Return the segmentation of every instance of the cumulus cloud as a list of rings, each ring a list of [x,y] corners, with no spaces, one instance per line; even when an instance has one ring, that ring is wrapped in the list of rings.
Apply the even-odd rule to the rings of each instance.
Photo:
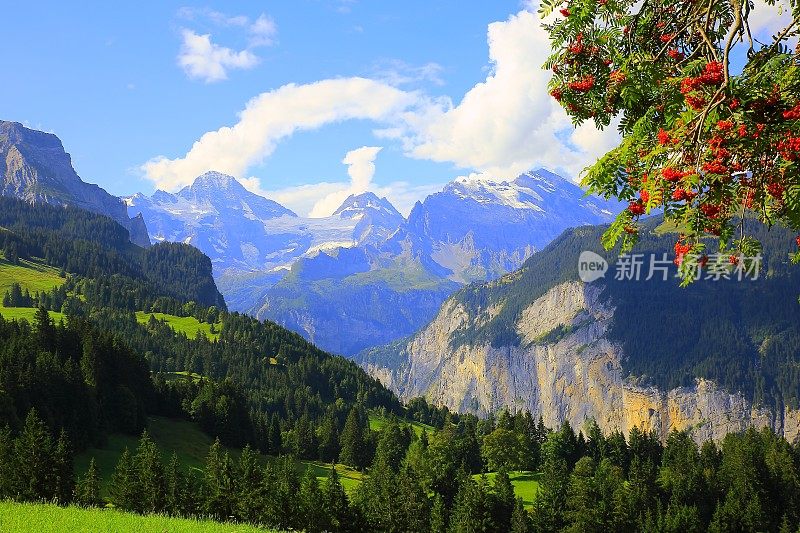
[[[259,58],[249,50],[235,51],[212,42],[210,34],[200,35],[189,29],[182,29],[183,43],[178,58],[178,63],[184,70],[189,77],[202,80],[209,83],[227,79],[227,71],[233,69],[250,69],[258,64]]]
[[[290,84],[254,97],[239,114],[239,121],[234,125],[206,133],[199,138],[185,156],[173,159],[160,156],[149,161],[141,167],[147,177],[163,190],[175,190],[192,182],[195,177],[211,169],[241,178],[249,167],[258,163],[273,152],[278,141],[300,130],[312,130],[331,123],[352,119],[367,119],[380,122],[386,120],[414,102],[413,96],[388,85],[363,78],[330,79],[303,85]]]
[[[529,11],[522,11],[506,20],[489,24],[488,39],[491,70],[487,78],[470,89],[457,105],[431,106],[423,115],[405,115],[406,132],[384,131],[384,135],[398,137],[404,141],[409,155],[416,158],[455,163],[459,167],[492,174],[498,177],[511,178],[537,164],[576,171],[589,162],[586,154],[565,147],[564,132],[571,128],[567,115],[547,94],[546,87],[551,74],[540,67],[551,50],[548,36],[536,14]],[[607,145],[606,137],[616,140],[617,134],[612,131],[591,134]],[[585,132],[578,137],[589,135]]]
[[[367,191],[371,184],[375,171],[375,160],[382,147],[363,146],[357,149],[349,151],[341,162],[348,166],[348,172],[351,182],[347,184],[317,200],[309,214],[312,217],[323,217],[331,214],[352,194],[359,194]]]
[[[270,155],[281,140],[297,132],[351,119],[368,119],[376,124],[374,132],[379,137],[401,143],[409,157],[449,163],[468,172],[488,173],[498,178],[510,178],[535,166],[542,166],[565,172],[572,177],[619,141],[614,126],[599,133],[590,123],[574,129],[561,107],[547,95],[546,87],[550,74],[540,68],[550,50],[548,37],[537,14],[524,10],[503,21],[490,24],[487,33],[489,48],[490,70],[486,77],[469,90],[456,105],[449,97],[433,97],[418,91],[403,90],[386,80],[359,78],[329,79],[303,85],[290,84],[257,96],[240,112],[236,124],[203,134],[184,156],[171,159],[163,156],[152,159],[141,167],[158,188],[173,190],[189,183],[198,175],[212,168],[242,179],[248,170]],[[351,188],[353,183],[325,183],[270,192],[282,195],[287,204],[303,205],[309,211],[319,214],[330,209],[330,202],[322,202],[327,196]],[[389,198],[401,197],[414,187],[396,182],[394,190],[384,191]],[[373,159],[363,167],[346,159],[352,173],[364,167],[371,183]],[[250,187],[261,189],[259,181],[251,178]]]
[[[213,42],[211,33],[199,33],[191,29],[185,28],[181,29],[182,45],[176,60],[190,78],[204,80],[207,84],[227,79],[228,70],[249,69],[257,65],[260,60],[254,50],[260,47],[272,45],[278,29],[273,19],[262,13],[255,21],[244,15],[231,16],[211,9],[183,8],[178,11],[178,17],[191,22],[207,21],[216,27],[239,27],[247,33],[247,47],[238,51]]]

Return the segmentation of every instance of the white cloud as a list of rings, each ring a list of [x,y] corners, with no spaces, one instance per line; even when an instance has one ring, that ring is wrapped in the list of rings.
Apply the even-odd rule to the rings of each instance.
[[[327,194],[315,203],[309,214],[312,217],[322,217],[331,215],[344,201],[349,195],[363,193],[369,189],[375,172],[375,160],[382,147],[374,147],[364,146],[347,153],[342,161],[343,164],[348,165],[348,174],[351,180],[349,184],[341,184],[345,186]]]
[[[490,24],[488,30],[489,51],[492,68],[487,78],[470,89],[457,106],[430,107],[424,115],[406,115],[407,130],[402,136],[409,154],[415,158],[454,163],[460,167],[492,174],[499,177],[510,178],[536,165],[565,169],[573,173],[591,161],[587,154],[570,151],[558,134],[571,127],[566,114],[547,94],[546,88],[551,74],[540,67],[550,52],[549,38],[537,15],[528,11],[522,11],[507,20]],[[615,131],[591,134],[606,145],[617,138]],[[589,134],[583,131],[572,143],[581,147],[580,140]]]
[[[394,86],[398,86],[422,82],[429,82],[439,86],[445,85],[441,76],[443,67],[437,63],[431,62],[418,66],[411,65],[401,60],[395,59],[384,59],[376,62],[373,67],[373,73],[376,78]]]
[[[261,61],[254,51],[257,48],[274,44],[277,27],[273,19],[263,13],[254,21],[243,15],[232,16],[206,8],[193,8],[183,7],[178,12],[178,17],[191,22],[207,21],[217,27],[241,27],[247,34],[247,47],[238,51],[212,42],[212,33],[199,33],[191,29],[183,28],[181,32],[182,38],[182,45],[177,58],[178,63],[189,77],[211,83],[227,79],[228,70],[253,68]]]
[[[211,169],[241,178],[249,167],[258,163],[273,152],[278,141],[300,130],[312,130],[331,123],[351,119],[368,119],[382,123],[415,102],[414,96],[382,83],[362,78],[347,78],[321,81],[303,85],[290,84],[253,98],[239,114],[239,121],[233,126],[205,133],[183,157],[171,159],[161,156],[148,161],[141,167],[147,177],[163,190],[173,190],[191,183],[195,177]]]
[[[200,79],[208,83],[219,81],[227,79],[227,71],[231,69],[249,69],[258,64],[259,59],[252,51],[245,49],[238,52],[226,47],[221,46],[212,42],[210,34],[200,35],[189,29],[182,29],[183,43],[178,58],[178,63],[191,78]]]
[[[362,78],[329,79],[303,85],[290,84],[254,97],[240,113],[236,124],[203,134],[184,156],[171,159],[160,156],[141,166],[147,177],[162,189],[173,190],[189,183],[200,174],[212,168],[242,179],[250,168],[269,156],[281,140],[297,132],[351,119],[367,119],[376,123],[375,134],[382,138],[400,141],[409,157],[452,163],[459,168],[509,178],[536,166],[544,166],[576,177],[580,170],[618,142],[618,136],[613,126],[600,133],[590,123],[574,129],[564,111],[547,93],[546,87],[551,74],[540,67],[550,51],[549,38],[536,14],[523,10],[504,21],[490,24],[488,28],[489,55],[491,68],[486,78],[470,89],[456,106],[448,97],[432,97],[420,92],[397,89],[385,81]],[[283,195],[287,204],[303,205],[297,212],[324,212],[322,200],[331,194],[349,189],[353,184],[325,182],[319,185],[288,188],[272,192]],[[415,189],[407,184],[395,183],[386,187],[386,195],[408,205],[404,195]],[[252,187],[261,188],[259,181],[250,178]]]

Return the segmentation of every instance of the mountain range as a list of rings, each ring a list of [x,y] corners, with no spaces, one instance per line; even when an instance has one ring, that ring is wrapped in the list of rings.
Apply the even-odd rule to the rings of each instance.
[[[150,197],[140,194],[125,198],[131,213],[142,213],[155,240],[192,243],[213,259],[217,281],[231,308],[274,321],[300,333],[328,351],[348,354],[408,335],[429,321],[447,296],[466,283],[495,278],[520,266],[524,260],[568,227],[609,221],[617,205],[584,195],[579,187],[545,170],[525,173],[513,181],[459,178],[414,206],[407,220],[388,201],[369,192],[350,196],[332,215],[322,218],[302,218],[279,204],[248,191],[235,178],[211,171],[174,195],[159,190]],[[350,333],[341,335],[343,327]]]
[[[128,230],[132,243],[145,247],[151,244],[143,217],[138,213],[129,218],[125,203],[96,185],[83,182],[72,166],[70,155],[65,151],[60,139],[56,135],[26,128],[18,122],[0,121],[0,175],[2,182],[0,194],[25,200],[30,203],[45,203],[64,206],[70,205],[110,217]]]

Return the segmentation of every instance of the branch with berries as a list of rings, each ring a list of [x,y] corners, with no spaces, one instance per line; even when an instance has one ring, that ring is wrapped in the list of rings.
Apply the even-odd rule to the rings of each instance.
[[[624,201],[628,206],[604,234],[603,246],[629,251],[637,242],[640,218],[658,209],[679,235],[675,258],[678,264],[689,253],[703,257],[708,246],[715,243],[721,253],[730,253],[732,266],[760,254],[760,242],[747,235],[745,221],[753,217],[768,225],[782,224],[800,232],[800,47],[790,48],[800,34],[800,0],[788,0],[792,20],[767,43],[759,43],[752,34],[749,22],[756,8],[748,0],[647,0],[638,3],[631,0],[543,0],[540,11],[543,17],[554,16],[554,21],[543,24],[550,35],[553,52],[544,66],[553,72],[548,90],[577,125],[591,119],[599,129],[618,119],[622,143],[583,172],[582,181],[591,193]],[[800,262],[800,237],[789,244],[793,261]],[[779,11],[773,0],[757,8]],[[685,274],[684,283],[693,281],[692,274]]]

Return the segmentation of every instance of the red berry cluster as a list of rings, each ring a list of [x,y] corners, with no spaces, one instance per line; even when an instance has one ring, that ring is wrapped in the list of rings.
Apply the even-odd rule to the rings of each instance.
[[[669,182],[674,183],[679,181],[685,177],[693,173],[689,171],[683,172],[672,167],[665,167],[661,172],[664,179]]]
[[[680,188],[676,188],[672,194],[672,199],[676,201],[684,201],[682,200],[690,201],[696,197],[697,193],[693,191]]]
[[[595,85],[595,79],[593,75],[588,75],[583,78],[569,83],[568,86],[571,89],[577,92],[587,92],[592,89]]]
[[[800,119],[800,101],[794,107],[788,110],[783,112],[783,118],[787,120],[795,120]]]
[[[665,146],[679,143],[678,141],[670,136],[670,134],[662,128],[660,128],[657,137],[659,144]]]
[[[787,161],[796,161],[800,160],[800,135],[794,136],[789,132],[787,132],[785,138],[780,140],[777,144],[777,149],[783,159]]]
[[[646,210],[644,205],[641,200],[630,201],[628,208],[630,213],[635,216],[643,215]]]
[[[706,86],[718,86],[724,80],[723,67],[722,63],[718,62],[710,62],[705,65],[703,72],[698,77],[687,77],[682,80],[680,92],[684,95],[687,105],[696,111],[702,110],[705,106],[707,102],[704,96],[696,93]]]
[[[560,10],[561,15],[565,17],[569,17],[570,15],[571,14],[569,9],[568,8],[564,8]]]
[[[707,218],[712,219],[717,218],[721,211],[721,207],[717,205],[709,204],[701,204],[700,209]]]
[[[680,240],[676,242],[674,249],[676,257],[675,256],[674,263],[679,266],[683,263],[684,257],[692,250],[692,245],[688,243],[685,244]]]
[[[800,247],[800,235],[798,236],[797,236],[795,240],[798,247]]]

